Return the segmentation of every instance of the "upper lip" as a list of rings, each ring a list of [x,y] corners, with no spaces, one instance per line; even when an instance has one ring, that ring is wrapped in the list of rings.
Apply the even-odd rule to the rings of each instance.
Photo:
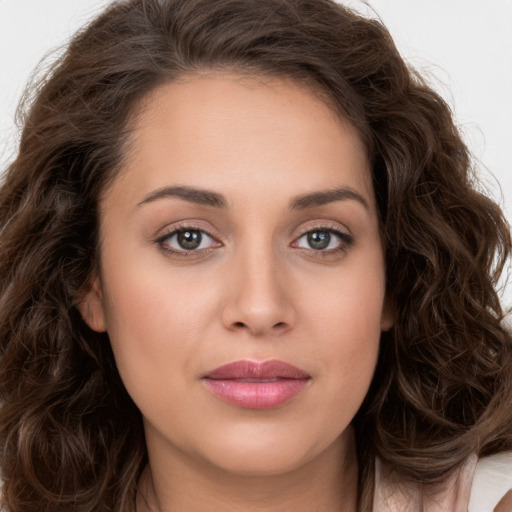
[[[220,366],[204,375],[204,378],[219,380],[250,379],[276,379],[280,378],[285,379],[307,379],[311,377],[308,373],[286,362],[274,359],[260,362],[248,360],[241,360],[228,363]]]

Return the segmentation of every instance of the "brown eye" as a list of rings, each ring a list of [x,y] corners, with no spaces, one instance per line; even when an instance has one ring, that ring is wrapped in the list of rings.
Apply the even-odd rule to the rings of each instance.
[[[337,251],[343,251],[352,245],[354,241],[352,236],[349,234],[333,228],[319,228],[308,231],[302,235],[292,243],[292,246],[297,248],[306,249],[316,252],[322,253],[334,253]]]
[[[307,241],[309,245],[312,249],[318,250],[322,250],[326,249],[329,245],[331,240],[331,234],[327,231],[314,231],[307,234]]]
[[[203,237],[201,231],[197,230],[190,230],[179,230],[176,235],[177,242],[181,249],[188,250],[193,250],[199,248]]]
[[[199,251],[220,246],[221,244],[210,235],[201,229],[189,228],[179,228],[159,238],[156,242],[164,250],[176,253],[183,253]]]

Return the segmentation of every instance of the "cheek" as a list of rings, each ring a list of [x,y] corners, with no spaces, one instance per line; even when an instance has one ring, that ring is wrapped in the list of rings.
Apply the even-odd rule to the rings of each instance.
[[[333,392],[331,396],[336,396],[335,387],[341,394],[354,396],[354,404],[363,400],[371,381],[376,364],[379,350],[385,289],[385,280],[382,262],[378,252],[374,258],[367,262],[359,261],[346,272],[340,274],[330,280],[324,280],[321,287],[311,288],[316,293],[308,293],[302,300],[304,315],[308,320],[311,338],[319,341],[313,356],[328,366],[330,370],[325,374],[329,380],[329,386]]]
[[[178,333],[197,327],[201,319],[212,314],[216,300],[216,294],[205,280],[206,276],[194,269],[174,267],[157,251],[142,250],[135,245],[132,251],[117,252],[105,247],[105,252],[109,257],[103,263],[102,273],[109,278],[104,284],[105,308],[110,331],[122,332],[130,337],[136,332],[156,334],[156,340],[160,336],[169,336],[169,331]],[[153,340],[146,335],[141,336],[148,344]],[[136,258],[137,253],[142,253],[140,259]],[[131,253],[126,256],[125,252]]]
[[[108,267],[108,281],[104,283],[104,302],[108,332],[118,368],[128,390],[135,400],[139,391],[146,390],[146,398],[158,390],[181,385],[180,376],[194,373],[197,363],[196,359],[201,346],[207,339],[208,326],[216,315],[218,296],[211,288],[203,287],[200,279],[189,279],[184,272],[171,273],[166,265],[147,265],[134,266],[120,258],[114,258],[115,264]]]
[[[301,296],[301,309],[308,318],[312,325],[317,326],[324,334],[323,339],[328,340],[344,339],[348,346],[362,346],[375,344],[375,339],[379,340],[380,335],[385,293],[385,280],[382,262],[378,254],[373,258],[368,258],[369,262],[358,261],[339,272],[335,272],[325,278],[321,276],[312,277],[308,286],[302,287]]]
[[[338,392],[353,401],[357,409],[365,396],[371,381],[376,365],[379,350],[380,338],[380,331],[378,319],[361,314],[354,310],[352,315],[348,314],[338,314],[335,320],[328,323],[327,318],[323,323],[325,327],[322,334],[322,347],[318,348],[324,363],[329,370],[324,374],[328,380],[330,389],[338,389],[331,396],[335,399]]]

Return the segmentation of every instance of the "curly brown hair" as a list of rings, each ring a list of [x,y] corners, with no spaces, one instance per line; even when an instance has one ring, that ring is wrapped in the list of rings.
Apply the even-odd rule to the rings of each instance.
[[[18,156],[6,171],[0,191],[0,463],[3,486],[3,505],[8,512],[132,511],[137,483],[147,457],[140,414],[122,385],[106,334],[91,331],[76,308],[95,269],[98,255],[98,197],[120,169],[130,140],[130,121],[142,99],[159,85],[204,69],[230,69],[242,74],[284,77],[307,84],[358,129],[370,156],[386,251],[388,294],[395,308],[395,327],[382,336],[379,360],[371,389],[354,421],[360,469],[360,510],[371,511],[375,456],[404,478],[425,484],[439,483],[473,451],[481,455],[512,449],[512,339],[500,324],[503,313],[494,288],[511,250],[510,230],[499,207],[479,191],[470,156],[453,122],[450,109],[401,58],[384,26],[329,0],[132,0],[116,2],[75,37],[48,76],[33,88],[33,98],[25,116]]]

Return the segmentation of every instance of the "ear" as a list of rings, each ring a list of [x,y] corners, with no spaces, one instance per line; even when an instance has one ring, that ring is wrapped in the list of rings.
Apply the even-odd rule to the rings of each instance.
[[[91,282],[89,287],[82,299],[78,302],[77,307],[84,321],[93,331],[100,332],[105,332],[107,329],[107,325],[103,301],[103,294],[99,277],[95,277]]]
[[[389,331],[393,326],[395,322],[395,310],[393,302],[387,295],[386,297],[383,306],[381,318],[381,331]]]

